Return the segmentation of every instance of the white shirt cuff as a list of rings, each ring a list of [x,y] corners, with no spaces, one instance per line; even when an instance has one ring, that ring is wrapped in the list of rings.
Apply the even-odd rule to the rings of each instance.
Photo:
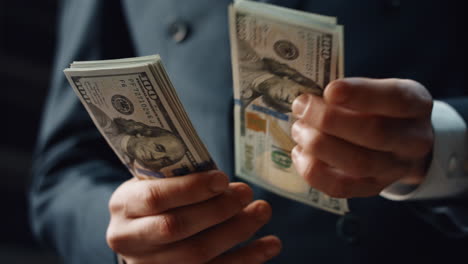
[[[468,192],[468,151],[467,126],[459,114],[449,105],[440,101],[434,101],[434,105],[431,118],[434,131],[434,141],[432,162],[431,163],[424,181],[419,185],[415,186],[411,186],[397,182],[384,189],[380,194],[381,196],[391,200],[401,201],[408,200],[435,199],[455,197]]]

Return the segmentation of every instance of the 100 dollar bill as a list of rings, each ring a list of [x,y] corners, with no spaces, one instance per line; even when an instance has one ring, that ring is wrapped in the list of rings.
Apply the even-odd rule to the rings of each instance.
[[[291,138],[290,129],[295,120],[291,113],[292,102],[299,95],[305,93],[322,94],[325,87],[329,82],[343,75],[343,58],[342,27],[336,24],[335,18],[301,12],[261,3],[246,1],[238,1],[229,9],[230,17],[230,31],[233,69],[235,109],[236,173],[239,177],[255,183],[276,193],[337,214],[343,214],[349,211],[346,199],[333,198],[311,187],[296,172],[291,159],[291,151],[295,144]]]
[[[73,63],[70,68],[64,71],[71,85],[90,115],[99,130],[117,155],[135,177],[142,178],[160,178],[184,175],[192,172],[212,169],[216,168],[208,152],[198,136],[181,104],[163,67],[159,55],[117,60],[78,62]]]

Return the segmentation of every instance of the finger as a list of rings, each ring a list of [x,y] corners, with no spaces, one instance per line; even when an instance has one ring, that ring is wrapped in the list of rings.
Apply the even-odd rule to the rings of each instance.
[[[302,154],[309,155],[314,157],[328,164],[332,167],[342,170],[345,174],[355,178],[368,178],[372,177],[379,178],[388,178],[387,181],[395,180],[406,174],[411,169],[411,162],[401,160],[391,153],[387,152],[377,151],[369,149],[350,143],[346,141],[319,131],[316,129],[306,126],[303,122],[297,121],[292,125],[292,135],[295,141],[300,145]]]
[[[244,247],[229,253],[219,256],[208,264],[236,264],[240,263],[245,264],[259,264],[263,263],[279,254],[281,250],[281,241],[277,237],[273,236],[267,236],[254,241],[248,245]]]
[[[109,204],[110,210],[112,214],[122,213],[126,218],[134,218],[158,214],[169,209],[196,203],[207,200],[223,192],[228,187],[229,179],[225,174],[219,171],[213,170],[214,171],[195,173],[179,177],[152,180],[132,181],[126,183],[120,187],[113,195]]]
[[[187,238],[208,228],[223,222],[237,214],[248,204],[252,201],[253,193],[250,187],[243,183],[231,183],[229,189],[221,195],[201,203],[177,208],[155,216],[151,216],[135,219],[127,224],[120,232],[125,239],[120,239],[128,242],[130,247],[134,244],[140,245],[133,253],[150,251],[157,246],[175,242]]]
[[[337,80],[330,83],[326,88],[324,92],[324,99],[329,103],[336,104],[359,112],[387,116],[391,117],[406,118],[425,116],[431,113],[432,107],[432,97],[425,87],[415,81],[399,79],[379,79],[357,78],[347,78],[345,79]]]
[[[205,263],[222,254],[239,243],[244,241],[251,237],[254,233],[270,219],[271,215],[271,208],[267,202],[263,201],[254,201],[245,208],[237,215],[227,221],[190,238],[167,246],[154,253],[153,258],[155,263],[187,263],[189,259],[191,263]]]
[[[339,170],[331,167],[329,165],[307,153],[302,153],[302,150],[300,146],[296,146],[291,153],[295,168],[302,177],[308,182],[310,186],[323,192],[332,197],[339,198],[366,197],[377,195],[389,183],[379,183],[373,178],[356,178],[350,177]]]
[[[365,115],[334,105],[326,104],[322,98],[312,95],[302,95],[293,103],[293,110],[296,116],[307,126],[313,127],[325,133],[342,139],[363,147],[380,151],[393,152],[402,156],[415,157],[420,157],[426,155],[432,147],[433,135],[431,124],[429,119],[401,119],[385,117],[374,115]]]

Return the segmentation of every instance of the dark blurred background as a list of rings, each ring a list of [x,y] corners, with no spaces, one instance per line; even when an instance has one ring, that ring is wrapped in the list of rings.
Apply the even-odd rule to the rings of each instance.
[[[0,193],[1,208],[0,227],[0,262],[16,264],[31,263],[41,264],[46,263],[50,264],[61,263],[59,259],[48,249],[41,246],[34,239],[29,226],[27,208],[27,191],[30,179],[30,170],[33,150],[40,120],[43,105],[50,79],[55,43],[57,0],[26,1],[18,0],[0,0],[0,69],[1,91],[3,115],[4,120],[0,133],[0,174],[2,186]]]

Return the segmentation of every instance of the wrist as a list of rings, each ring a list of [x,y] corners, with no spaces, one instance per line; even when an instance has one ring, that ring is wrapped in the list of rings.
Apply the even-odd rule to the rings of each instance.
[[[456,197],[464,194],[468,189],[468,178],[461,163],[466,159],[467,155],[465,148],[466,140],[467,127],[465,123],[458,113],[451,107],[445,103],[438,101],[434,101],[434,108],[432,114],[432,123],[434,130],[434,142],[429,164],[422,182],[418,185],[410,186],[397,182],[389,186],[379,194],[387,199],[400,201],[407,200],[436,199]]]

